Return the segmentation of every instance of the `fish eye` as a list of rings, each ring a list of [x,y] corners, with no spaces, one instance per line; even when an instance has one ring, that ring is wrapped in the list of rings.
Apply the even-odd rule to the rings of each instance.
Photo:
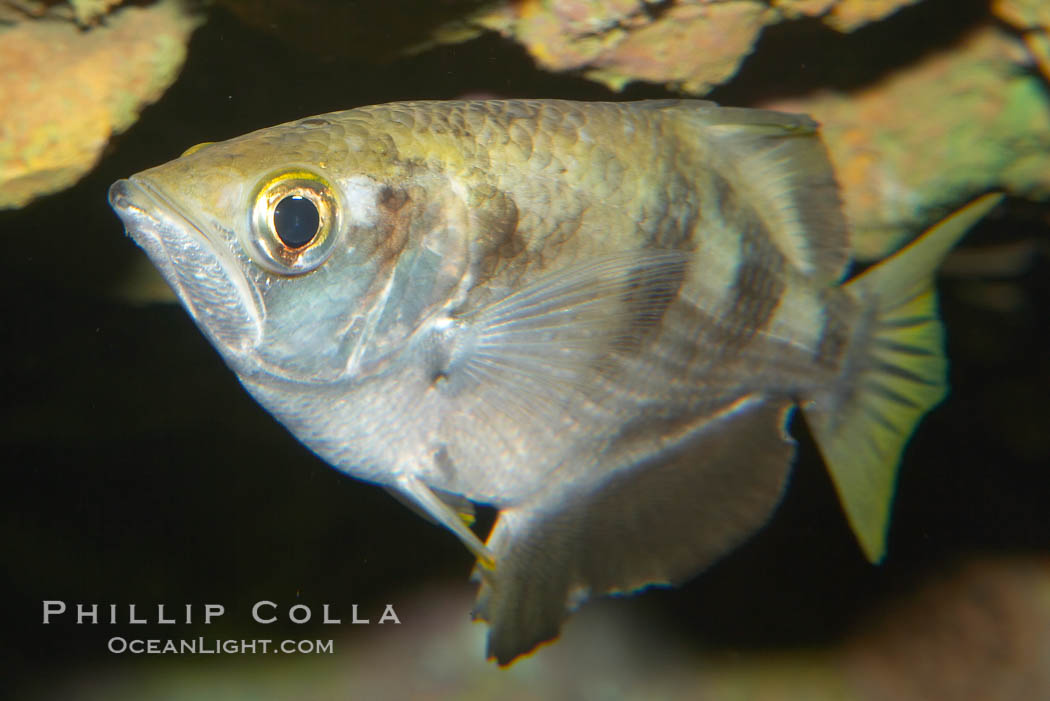
[[[272,272],[285,275],[296,275],[308,272],[318,267],[334,252],[339,232],[339,208],[334,188],[322,177],[309,171],[295,170],[278,174],[265,179],[254,195],[248,238],[245,242],[249,253],[255,261]]]
[[[277,236],[288,248],[295,249],[308,245],[318,233],[320,221],[320,215],[317,207],[312,200],[299,194],[285,196],[276,206],[273,213],[274,230]]]

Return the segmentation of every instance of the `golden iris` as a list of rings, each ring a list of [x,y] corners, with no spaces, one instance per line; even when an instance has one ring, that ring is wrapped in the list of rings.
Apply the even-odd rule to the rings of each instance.
[[[279,274],[294,275],[306,273],[320,266],[333,253],[339,230],[339,204],[333,187],[321,176],[307,170],[290,170],[266,179],[256,191],[251,211],[250,234],[246,243],[250,256],[264,267]]]

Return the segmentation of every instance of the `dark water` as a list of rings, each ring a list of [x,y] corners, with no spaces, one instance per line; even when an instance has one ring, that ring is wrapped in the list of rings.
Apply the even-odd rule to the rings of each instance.
[[[522,51],[493,37],[380,66],[349,60],[324,61],[243,26],[219,10],[192,41],[187,65],[176,86],[127,133],[117,138],[99,167],[76,187],[15,212],[0,212],[1,258],[0,461],[5,482],[0,490],[7,639],[0,648],[0,675],[18,680],[60,674],[104,658],[103,641],[117,629],[40,624],[42,601],[171,604],[222,602],[231,610],[265,598],[279,602],[384,601],[432,580],[465,580],[472,559],[453,537],[421,520],[379,490],[342,476],[308,453],[246,395],[181,309],[172,305],[134,306],[105,292],[139,253],[105,202],[111,181],[174,157],[194,142],[218,140],[308,114],[397,99],[450,98],[470,94],[586,99],[664,96],[660,88],[640,86],[616,96],[591,82],[537,71]],[[985,281],[947,279],[941,285],[954,392],[922,425],[903,462],[887,563],[876,569],[866,564],[852,540],[822,467],[800,423],[801,454],[789,492],[769,527],[718,565],[680,590],[649,593],[641,604],[657,624],[712,646],[745,648],[804,644],[834,639],[874,605],[928,573],[969,555],[1045,551],[1050,542],[1050,517],[1046,516],[1050,436],[1050,263],[1044,254],[1026,271],[992,283],[1009,286],[1021,302],[1005,310],[987,307]],[[1025,240],[1050,241],[1050,209],[1012,201],[968,238],[967,247]],[[772,66],[751,62],[736,81],[711,97],[738,103],[769,91],[756,77]],[[806,38],[810,47],[846,40],[806,23],[772,32],[771,47]],[[965,3],[929,42],[951,39],[984,3]],[[853,80],[866,80],[892,68],[890,60],[859,53]],[[930,23],[917,12],[884,32],[906,43]],[[221,625],[229,635],[252,635],[246,617],[228,616]],[[815,82],[850,80],[816,68],[806,74]],[[776,92],[806,89],[797,71]],[[824,65],[821,49],[814,47],[810,66]]]

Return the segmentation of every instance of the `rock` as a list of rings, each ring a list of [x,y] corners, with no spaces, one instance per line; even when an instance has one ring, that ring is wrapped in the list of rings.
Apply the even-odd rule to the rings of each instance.
[[[853,91],[823,90],[812,95],[766,102],[758,106],[810,114],[820,122],[843,192],[847,216],[852,226],[854,252],[859,259],[881,259],[904,242],[978,194],[995,188],[1028,199],[1050,199],[1050,96],[1040,78],[1017,69],[1026,59],[1024,46],[1016,37],[991,24],[969,33],[957,44],[930,54],[872,84]]]
[[[20,207],[37,197],[71,186],[94,166],[111,136],[130,127],[144,106],[157,100],[175,79],[184,60],[189,36],[200,20],[176,0],[166,0],[152,5],[123,7],[107,17],[106,23],[83,31],[72,23],[49,20],[21,21],[0,32],[0,174],[0,208]],[[81,5],[85,20],[95,11]]]
[[[588,77],[619,91],[629,82],[641,80],[664,84],[688,93],[702,94],[731,78],[766,26],[798,17],[818,17],[839,31],[848,32],[918,0],[779,0],[771,3],[757,0],[674,0],[658,3],[653,0],[617,0],[611,3],[594,0],[525,0],[521,2],[504,2],[477,12],[469,21],[522,43],[541,67],[551,71],[580,70]]]

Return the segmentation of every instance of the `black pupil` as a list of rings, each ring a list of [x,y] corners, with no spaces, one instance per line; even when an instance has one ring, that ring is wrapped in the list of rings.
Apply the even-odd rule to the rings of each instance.
[[[299,195],[290,195],[281,200],[274,209],[273,221],[277,236],[288,248],[300,248],[310,243],[317,233],[320,221],[317,207],[311,200]]]

